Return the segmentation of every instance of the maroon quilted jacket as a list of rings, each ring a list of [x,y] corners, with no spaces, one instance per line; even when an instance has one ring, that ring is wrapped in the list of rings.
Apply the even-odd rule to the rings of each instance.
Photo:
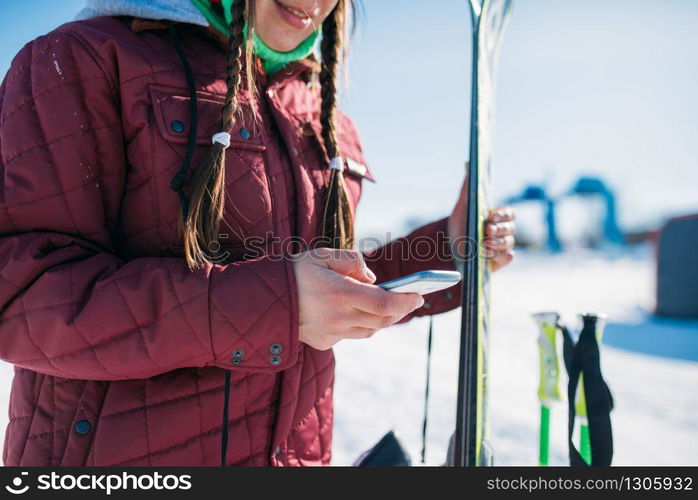
[[[16,365],[3,458],[5,465],[220,465],[222,429],[229,432],[228,465],[317,465],[330,463],[334,363],[332,351],[320,352],[298,342],[298,296],[292,267],[275,241],[297,236],[309,241],[317,232],[327,161],[319,140],[319,92],[310,75],[312,63],[296,62],[268,79],[259,73],[259,125],[254,125],[246,96],[227,157],[227,194],[222,241],[228,260],[191,272],[186,267],[177,231],[179,198],[170,185],[185,156],[192,122],[190,87],[169,32],[163,26],[138,24],[131,18],[98,18],[66,25],[28,44],[16,57],[0,91],[0,358]],[[205,151],[216,128],[225,92],[226,46],[204,28],[179,24],[177,30],[194,75],[198,117],[193,166]],[[450,257],[433,252],[419,261],[407,259],[399,248],[446,229],[442,219],[367,256],[380,281],[427,268],[453,269]],[[340,148],[348,164],[365,165],[357,134],[349,119],[340,116]],[[434,295],[415,316],[455,308],[459,295],[453,291]],[[344,175],[354,203],[358,202],[365,173],[346,170]],[[264,253],[250,258],[241,242],[251,236],[264,242]],[[224,372],[232,373],[228,421],[223,426]]]

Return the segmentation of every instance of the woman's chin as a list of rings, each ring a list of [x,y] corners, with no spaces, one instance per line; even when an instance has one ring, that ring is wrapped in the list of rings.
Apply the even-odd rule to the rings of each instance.
[[[298,47],[306,38],[298,39],[296,37],[290,38],[275,36],[266,37],[259,33],[258,34],[259,38],[270,48],[278,52],[288,52],[292,51]]]

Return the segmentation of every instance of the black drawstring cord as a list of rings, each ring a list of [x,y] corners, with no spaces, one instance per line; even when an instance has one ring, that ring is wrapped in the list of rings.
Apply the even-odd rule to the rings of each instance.
[[[425,388],[424,409],[424,414],[422,428],[422,440],[421,459],[421,463],[425,465],[426,453],[426,442],[428,418],[428,406],[430,391],[430,369],[432,349],[433,325],[433,316],[429,316],[429,328],[427,344],[427,355],[426,378]]]
[[[191,120],[188,137],[186,154],[180,169],[171,180],[171,188],[179,195],[180,203],[185,221],[187,220],[189,204],[184,192],[184,186],[187,173],[191,164],[192,159],[196,144],[198,117],[197,101],[195,79],[191,67],[177,36],[175,25],[170,25],[169,30],[172,42],[181,61],[184,69],[190,94],[191,116]]]
[[[185,222],[187,220],[189,204],[184,191],[186,176],[190,166],[196,145],[198,118],[196,87],[194,75],[188,60],[178,38],[175,26],[171,24],[169,30],[172,42],[184,68],[187,82],[189,88],[191,109],[191,120],[188,137],[186,154],[180,169],[171,180],[171,188],[178,194]],[[227,454],[229,435],[228,427],[231,378],[231,372],[225,369],[224,400],[221,442],[221,467],[225,467],[227,463]]]
[[[230,399],[231,372],[225,369],[224,405],[223,410],[223,422],[221,442],[221,467],[226,467],[227,463],[228,433],[229,397]]]

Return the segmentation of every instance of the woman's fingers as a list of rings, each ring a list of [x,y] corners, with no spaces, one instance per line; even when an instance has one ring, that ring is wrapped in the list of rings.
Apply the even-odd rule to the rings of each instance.
[[[515,210],[511,207],[505,206],[503,207],[498,207],[492,210],[485,224],[485,239],[486,255],[491,261],[491,268],[495,271],[509,264],[514,259],[515,235],[516,229],[514,221],[515,217]]]
[[[358,309],[352,309],[337,318],[337,326],[338,330],[343,332],[341,337],[348,338],[367,338],[372,337],[378,331],[389,327],[401,319],[401,317],[391,316],[383,316],[366,312]]]
[[[352,251],[340,251],[329,249],[320,249],[299,254],[293,264],[298,289],[299,305],[299,340],[316,349],[327,350],[344,338],[365,338],[372,336],[375,332],[392,324],[424,304],[422,297],[416,294],[402,294],[385,291],[381,288],[367,283],[375,281],[375,277],[368,269],[360,253]]]
[[[489,249],[494,250],[504,251],[509,250],[514,248],[515,244],[515,240],[513,236],[506,236],[502,237],[489,237],[485,240],[485,244]],[[493,257],[496,258],[497,257],[497,253],[494,253]]]
[[[322,248],[319,248],[303,254],[308,258],[312,258],[315,263],[319,265],[335,272],[355,279],[362,282],[371,283],[375,282],[376,278],[375,274],[367,267],[363,254],[355,250]]]
[[[358,327],[375,330],[378,330],[386,328],[390,326],[400,319],[393,316],[384,316],[370,313],[357,309],[352,308],[346,315],[344,322],[351,327]]]
[[[506,206],[498,207],[492,210],[488,218],[488,222],[496,223],[513,221],[515,218],[515,211],[512,207]]]
[[[485,235],[491,237],[503,237],[513,235],[515,234],[515,223],[510,221],[511,222],[506,222],[494,223],[488,222],[485,227]]]
[[[344,338],[353,339],[363,339],[370,338],[377,333],[378,329],[374,329],[359,327],[350,327],[343,336]]]
[[[424,300],[420,295],[412,293],[398,293],[386,291],[379,287],[360,283],[349,283],[345,290],[346,296],[345,295],[346,304],[365,312],[382,317],[395,317],[399,319],[420,307],[424,304]]]

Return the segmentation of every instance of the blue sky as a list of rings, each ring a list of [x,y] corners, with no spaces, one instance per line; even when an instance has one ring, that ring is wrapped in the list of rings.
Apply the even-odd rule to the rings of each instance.
[[[520,190],[526,182],[545,182],[553,193],[564,193],[579,174],[601,174],[619,194],[621,220],[628,226],[655,224],[671,213],[698,212],[698,51],[698,2],[690,0],[566,0],[518,0],[503,43],[498,84],[495,193],[501,199]],[[379,183],[366,187],[359,215],[359,227],[365,232],[398,230],[406,216],[437,217],[449,212],[460,185],[467,150],[469,73],[469,22],[465,0],[444,0],[426,3],[413,0],[364,0],[365,14],[352,49],[351,82],[345,94],[344,108],[357,124],[362,135],[366,157]],[[27,41],[73,18],[83,0],[34,0],[29,22],[25,0],[4,0],[0,6],[0,71],[5,72],[14,54]]]

